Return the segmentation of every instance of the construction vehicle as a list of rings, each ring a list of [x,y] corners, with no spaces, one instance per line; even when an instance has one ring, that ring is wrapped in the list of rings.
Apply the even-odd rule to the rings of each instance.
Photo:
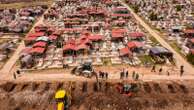
[[[94,74],[94,73],[91,62],[86,62],[82,64],[81,64],[73,69],[71,72],[73,74],[86,77],[91,78]]]
[[[71,103],[71,97],[69,93],[67,91],[63,90],[58,90],[55,95],[55,99],[57,103],[57,110],[69,110],[69,107]]]
[[[116,88],[119,93],[124,95],[130,97],[134,94],[133,93],[137,92],[138,88],[136,84],[128,84],[118,83],[117,85],[116,83]]]
[[[92,63],[90,62],[86,62],[82,64],[81,65],[74,68],[73,69],[71,72],[71,74],[79,75],[80,76],[81,75],[85,77],[90,78],[93,76],[95,76],[97,84],[97,88],[99,89],[99,82],[97,72],[95,72],[92,66]]]

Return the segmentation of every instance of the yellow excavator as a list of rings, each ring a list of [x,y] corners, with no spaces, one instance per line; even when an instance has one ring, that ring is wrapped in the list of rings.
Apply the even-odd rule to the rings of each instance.
[[[57,110],[69,110],[69,107],[71,103],[71,96],[67,91],[63,90],[58,90],[55,95],[55,99],[57,103]]]
[[[70,81],[68,85],[70,85],[67,87],[70,87],[66,90],[62,90],[62,89],[57,91],[55,95],[55,99],[57,103],[57,110],[69,110],[69,108],[71,104],[72,96],[71,95],[71,91],[75,86],[75,82]]]

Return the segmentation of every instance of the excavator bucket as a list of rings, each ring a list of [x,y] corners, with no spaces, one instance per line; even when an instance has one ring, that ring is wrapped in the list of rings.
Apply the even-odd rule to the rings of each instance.
[[[68,110],[70,99],[69,100],[70,96],[65,90],[60,90],[58,91],[57,91],[55,95],[55,99],[57,103],[57,110]]]
[[[55,99],[61,99],[65,97],[66,93],[66,91],[64,90],[60,90],[58,91],[57,91],[55,95]]]

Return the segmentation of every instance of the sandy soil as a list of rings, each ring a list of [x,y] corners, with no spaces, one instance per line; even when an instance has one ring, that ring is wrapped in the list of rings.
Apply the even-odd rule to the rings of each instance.
[[[169,81],[159,81],[155,82],[135,82],[138,86],[138,91],[134,93],[132,97],[127,97],[117,92],[115,86],[116,83],[111,82],[101,82],[99,90],[96,87],[96,82],[87,82],[87,90],[83,90],[83,82],[73,82],[71,86],[69,82],[34,82],[12,83],[4,83],[0,85],[0,110],[53,110],[56,108],[56,104],[53,98],[55,92],[59,89],[64,89],[71,92],[73,98],[72,103],[70,110],[191,110],[194,106],[194,94],[193,96],[194,88],[192,85],[193,81],[179,81],[175,82]]]

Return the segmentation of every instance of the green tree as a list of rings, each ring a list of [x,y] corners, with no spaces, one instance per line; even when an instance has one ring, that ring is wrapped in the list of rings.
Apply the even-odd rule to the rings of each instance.
[[[187,56],[187,60],[193,65],[194,65],[194,54],[188,54]]]
[[[138,5],[134,5],[133,8],[135,13],[138,13],[139,11],[139,6]]]
[[[151,12],[149,16],[149,18],[151,21],[155,21],[158,20],[158,17],[156,13],[152,12]]]
[[[182,10],[182,6],[180,5],[176,5],[176,7],[175,7],[177,11],[181,11]]]

